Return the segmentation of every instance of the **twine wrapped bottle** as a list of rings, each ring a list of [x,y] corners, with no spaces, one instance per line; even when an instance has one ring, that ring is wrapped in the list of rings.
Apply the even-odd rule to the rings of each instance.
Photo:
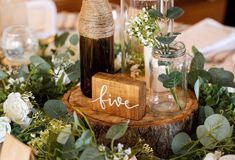
[[[113,73],[114,71],[114,55],[113,46],[114,24],[111,7],[108,0],[83,0],[79,21],[80,43],[80,50],[81,72],[81,89],[84,95],[91,98],[91,87],[92,89],[91,79],[94,74],[98,72],[102,72]]]

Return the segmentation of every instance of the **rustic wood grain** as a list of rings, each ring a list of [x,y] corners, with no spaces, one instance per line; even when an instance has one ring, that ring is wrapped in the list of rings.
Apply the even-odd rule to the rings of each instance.
[[[198,105],[193,93],[189,91],[188,98],[186,107],[184,111],[180,112],[173,116],[171,115],[161,115],[152,113],[147,107],[147,113],[142,119],[138,121],[134,120],[130,120],[129,128],[125,136],[118,141],[119,142],[130,146],[134,145],[138,142],[140,138],[144,140],[144,142],[150,145],[153,149],[156,155],[163,158],[167,158],[171,153],[171,143],[174,136],[181,131],[190,132],[192,128],[193,122],[195,118],[196,112],[198,108]],[[70,110],[79,110],[83,112],[87,117],[94,130],[97,137],[97,141],[98,143],[107,145],[111,142],[105,138],[105,135],[110,126],[122,122],[127,121],[128,119],[116,116],[101,112],[97,112],[92,110],[92,106],[91,99],[87,98],[83,96],[79,87],[79,85],[66,93],[63,98],[63,101]]]
[[[142,119],[145,114],[146,106],[146,98],[142,98],[146,96],[146,92],[145,88],[146,88],[145,82],[126,77],[125,78],[121,75],[113,74],[102,73],[98,73],[92,77],[92,99],[93,97],[92,109],[95,111],[103,112],[122,117],[135,120],[139,120]],[[106,92],[104,96],[101,98],[104,100],[110,99],[113,104],[113,105],[110,105],[107,101],[102,107],[100,104],[100,100],[95,100],[100,97],[103,93],[100,92],[105,91],[102,89],[105,85],[106,87]],[[131,107],[135,105],[139,105],[136,107],[132,108],[128,108],[123,104],[119,105],[120,103],[118,102],[117,97],[118,97],[122,98],[121,103],[123,103],[127,100],[128,100],[129,104],[126,106]],[[116,101],[116,102],[113,103],[113,101]]]

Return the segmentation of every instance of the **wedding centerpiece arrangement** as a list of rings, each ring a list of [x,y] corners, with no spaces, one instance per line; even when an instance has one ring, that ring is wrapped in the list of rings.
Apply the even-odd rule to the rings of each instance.
[[[205,59],[202,53],[192,46],[193,58],[188,70],[185,63],[185,48],[183,43],[174,41],[178,33],[170,32],[161,28],[162,22],[171,22],[183,13],[181,8],[170,6],[165,6],[166,10],[160,10],[153,5],[144,8],[129,21],[129,35],[137,41],[153,47],[152,56],[150,62],[151,83],[150,96],[150,106],[153,111],[146,110],[145,101],[145,83],[126,76],[120,76],[116,74],[99,73],[94,75],[90,80],[96,84],[92,92],[93,99],[84,96],[80,90],[81,69],[79,60],[74,61],[70,59],[77,51],[77,46],[81,42],[77,34],[70,34],[66,32],[55,36],[52,45],[39,40],[39,56],[30,56],[30,63],[14,67],[0,65],[0,143],[3,143],[2,152],[9,156],[13,156],[13,150],[5,149],[8,133],[32,149],[34,159],[44,160],[141,160],[170,159],[174,160],[181,159],[216,159],[230,157],[234,158],[235,150],[235,138],[233,125],[235,124],[235,93],[229,90],[235,87],[234,74],[221,68],[212,67],[208,71],[204,69]],[[161,94],[167,92],[167,99],[162,99]],[[135,60],[133,64],[139,66]],[[89,0],[93,3],[97,0]],[[21,155],[17,155],[19,160]]]

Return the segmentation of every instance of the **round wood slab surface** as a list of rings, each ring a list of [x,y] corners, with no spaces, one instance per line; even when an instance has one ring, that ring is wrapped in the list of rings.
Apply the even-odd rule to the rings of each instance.
[[[69,109],[77,108],[85,114],[89,120],[93,122],[110,126],[127,120],[128,119],[116,116],[101,112],[97,112],[92,110],[92,99],[85,97],[82,93],[79,86],[72,89],[65,94],[63,98],[63,101]],[[142,127],[155,126],[174,123],[179,121],[183,121],[193,114],[192,113],[196,111],[198,107],[197,101],[194,96],[192,92],[188,92],[187,104],[185,110],[181,112],[179,112],[175,115],[163,115],[150,112],[147,108],[147,112],[143,119],[139,120],[140,121],[131,120],[129,124],[129,127],[135,128],[136,127]]]

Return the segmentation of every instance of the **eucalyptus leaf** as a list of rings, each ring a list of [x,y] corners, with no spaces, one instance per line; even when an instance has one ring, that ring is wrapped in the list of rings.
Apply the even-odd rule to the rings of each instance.
[[[181,132],[177,134],[174,138],[171,145],[172,150],[174,154],[183,154],[187,153],[188,147],[187,147],[190,142],[192,141],[190,137],[187,133],[183,132]]]
[[[75,46],[78,44],[79,40],[79,38],[77,34],[73,34],[69,39],[70,43],[74,45]]]
[[[93,147],[87,147],[83,152],[80,157],[80,160],[105,160],[105,156],[100,153],[99,152],[97,148]]]
[[[158,76],[158,80],[163,83],[165,83],[165,82],[168,78],[169,77],[165,74],[161,74]]]
[[[190,71],[201,70],[203,70],[204,69],[205,59],[202,53],[201,52],[200,53],[198,49],[193,46],[192,48],[194,55],[194,56],[191,63],[190,67]]]
[[[169,36],[157,37],[156,38],[160,43],[165,44],[169,44],[173,42],[176,38],[177,36],[174,35],[172,36],[167,37]]]
[[[86,146],[90,145],[92,142],[93,138],[90,130],[86,130],[84,131],[83,131],[82,135],[80,137],[75,143],[75,148],[80,150],[84,148]]]
[[[204,109],[206,119],[207,118],[212,115],[214,114],[214,112],[213,108],[209,107],[210,106],[205,106]]]
[[[5,71],[0,70],[0,80],[3,80],[9,76],[4,72]]]
[[[76,112],[73,112],[74,124],[74,125],[77,129],[77,126],[81,126],[85,128],[85,125],[81,119],[79,118],[78,117]]]
[[[230,125],[227,119],[223,116],[219,114],[215,114],[210,116],[206,119],[204,124],[206,129],[211,132],[211,134],[216,140],[220,141],[228,137],[229,137],[230,133]]]
[[[69,35],[69,33],[67,32],[66,32],[62,33],[62,34],[58,36],[59,35],[56,35],[55,39],[55,43],[54,41],[56,47],[60,47],[64,45]]]
[[[189,72],[187,77],[188,79],[188,84],[193,88],[195,84],[195,83],[198,79],[198,77],[202,77],[200,78],[204,80],[202,81],[209,82],[211,80],[211,76],[210,75],[207,71],[203,70],[194,70]]]
[[[158,62],[158,66],[167,66],[171,65],[172,62],[167,61],[163,61],[159,60]]]
[[[210,116],[214,114],[214,112],[213,108],[212,108],[208,106],[200,106],[199,108],[198,123],[200,124],[204,124],[204,123],[207,117],[208,118]]]
[[[227,71],[222,68],[210,68],[212,69],[208,69],[210,70],[208,71],[212,78],[212,83],[217,84],[222,86],[231,87],[229,86],[234,87],[234,81],[233,83],[234,77],[234,76],[232,72]]]
[[[39,56],[31,56],[30,59],[31,62],[39,71],[44,72],[48,72],[51,68],[52,67],[48,64],[50,63],[47,63],[44,59]]]
[[[49,100],[44,104],[44,108],[43,109],[48,116],[52,118],[58,119],[65,115],[66,115],[67,111],[67,108],[66,107],[61,100]]]
[[[199,100],[200,92],[200,87],[203,82],[203,80],[199,77],[197,81],[196,81],[194,86],[194,90],[197,100]]]
[[[125,133],[128,127],[128,125],[129,121],[122,123],[112,126],[108,131],[106,135],[106,138],[115,140],[121,138]]]
[[[182,76],[181,72],[177,71],[175,71],[171,72],[168,76],[167,74],[167,79],[164,81],[163,86],[166,88],[171,88],[175,87],[181,83],[182,81]]]
[[[79,81],[80,79],[80,71],[81,73],[80,68],[80,61],[76,61],[75,64],[72,65],[65,70],[65,71],[67,75],[71,81]]]
[[[182,8],[176,7],[172,7],[168,9],[167,12],[167,16],[166,14],[167,18],[171,19],[175,19],[178,18],[184,14],[184,12]]]
[[[19,77],[24,77],[26,79],[30,73],[29,74],[29,69],[27,65],[26,64],[22,64],[20,67],[18,73],[19,71],[18,76]]]
[[[63,145],[66,144],[66,143],[68,140],[71,134],[71,125],[69,125],[65,127],[59,134],[57,138],[57,142]]]
[[[203,145],[209,149],[213,149],[215,146],[216,141],[215,138],[213,138],[210,134],[210,133],[206,128],[204,125],[199,125],[201,126],[198,126],[196,131],[197,137],[202,145]]]
[[[70,135],[69,139],[67,141],[63,146],[62,152],[63,150],[62,157],[64,159],[69,160],[73,160],[77,158],[79,154],[79,152],[75,147],[74,142],[75,144],[75,140],[73,135]]]
[[[150,16],[150,17],[155,18],[163,18],[164,17],[162,13],[156,9],[152,8],[147,11]]]

